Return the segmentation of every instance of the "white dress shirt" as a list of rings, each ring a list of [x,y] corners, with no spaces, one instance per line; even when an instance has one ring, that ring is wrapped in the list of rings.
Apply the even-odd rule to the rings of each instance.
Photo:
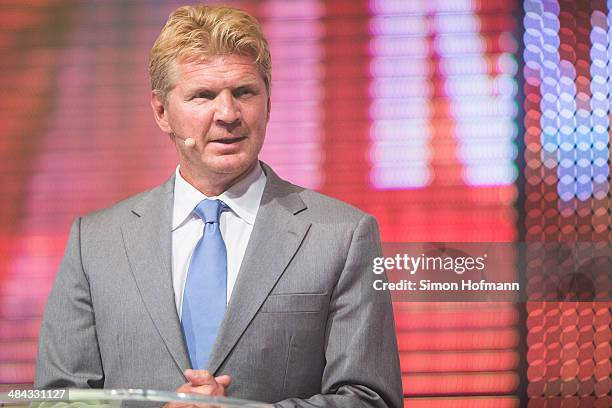
[[[207,197],[184,179],[180,173],[180,165],[176,170],[176,179],[174,189],[174,195],[172,229],[172,275],[176,306],[179,317],[181,318],[183,293],[190,261],[193,251],[203,232],[204,224],[200,218],[192,212],[195,207],[206,198],[222,200],[231,210],[223,211],[220,217],[220,228],[227,250],[227,303],[229,301],[246,249],[260,204],[266,181],[266,177],[258,163],[249,174],[220,195],[215,197]]]

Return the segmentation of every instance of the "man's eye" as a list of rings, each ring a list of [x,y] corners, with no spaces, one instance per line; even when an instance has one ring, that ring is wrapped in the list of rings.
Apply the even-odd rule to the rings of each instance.
[[[210,92],[201,92],[197,94],[196,93],[195,98],[198,98],[213,100],[216,96],[214,93]]]
[[[248,88],[238,88],[233,93],[235,97],[248,96],[253,94],[253,92]]]

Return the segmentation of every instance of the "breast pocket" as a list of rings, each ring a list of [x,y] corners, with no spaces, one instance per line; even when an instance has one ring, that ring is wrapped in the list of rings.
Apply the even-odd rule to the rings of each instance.
[[[261,313],[318,313],[325,309],[328,301],[328,295],[325,293],[321,294],[307,293],[296,293],[292,294],[272,294],[268,296],[261,309]]]

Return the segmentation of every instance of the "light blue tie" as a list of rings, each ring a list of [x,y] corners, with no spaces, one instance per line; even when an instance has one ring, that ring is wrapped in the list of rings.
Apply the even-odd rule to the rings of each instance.
[[[205,199],[197,205],[194,211],[205,223],[202,237],[196,245],[190,261],[183,297],[181,322],[192,369],[206,369],[210,354],[226,309],[227,271],[227,256],[226,247],[219,226],[219,216],[227,207],[222,201]]]

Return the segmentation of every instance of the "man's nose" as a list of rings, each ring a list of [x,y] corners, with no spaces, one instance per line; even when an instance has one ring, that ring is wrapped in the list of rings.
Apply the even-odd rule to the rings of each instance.
[[[215,121],[218,125],[223,126],[231,125],[240,121],[240,107],[232,94],[229,90],[223,90],[217,97],[217,104],[215,114]]]

